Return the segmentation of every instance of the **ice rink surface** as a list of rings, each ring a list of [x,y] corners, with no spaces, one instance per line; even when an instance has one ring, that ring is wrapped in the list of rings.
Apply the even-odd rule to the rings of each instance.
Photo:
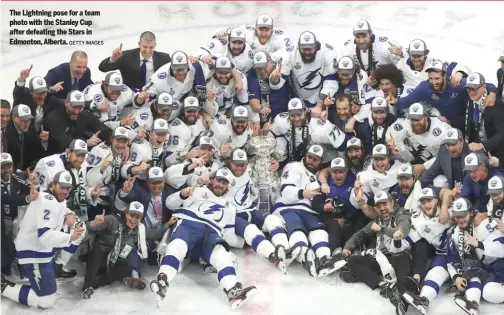
[[[13,85],[21,70],[33,64],[32,76],[44,76],[50,68],[68,61],[73,50],[82,49],[87,52],[93,81],[99,81],[105,76],[97,70],[99,62],[110,55],[113,49],[123,43],[123,49],[136,48],[140,32],[151,30],[157,35],[157,50],[171,53],[180,49],[191,55],[195,55],[200,45],[208,42],[215,30],[234,25],[253,24],[256,16],[262,12],[272,15],[277,25],[289,34],[294,43],[303,30],[312,30],[321,42],[328,43],[337,48],[352,36],[351,27],[357,19],[367,19],[378,36],[387,36],[406,46],[415,38],[424,39],[433,57],[463,63],[484,75],[488,82],[496,83],[499,50],[504,48],[504,24],[500,23],[504,6],[502,2],[321,2],[300,2],[93,2],[1,2],[1,84],[0,97],[12,100]],[[281,315],[327,314],[350,315],[384,315],[395,314],[395,310],[389,302],[362,284],[345,284],[335,275],[313,281],[299,264],[293,263],[287,275],[283,275],[265,260],[247,250],[234,250],[239,262],[238,276],[244,285],[255,285],[259,288],[256,297],[234,314]],[[128,290],[120,284],[98,289],[91,300],[81,300],[80,295],[83,279],[60,286],[56,305],[52,309],[43,311],[21,306],[2,298],[1,313],[8,315],[35,314],[189,314],[216,315],[231,314],[225,294],[219,289],[216,274],[202,275],[200,266],[190,266],[173,281],[161,310],[157,309],[154,297],[148,288],[142,292]],[[68,36],[67,40],[103,40],[103,46],[62,46],[26,47],[9,45],[9,33],[10,9],[25,10],[100,10],[101,16],[91,18],[93,36]],[[461,315],[465,313],[453,303],[453,295],[442,294],[431,305],[429,315]],[[504,315],[504,305],[491,305],[482,301],[480,315]],[[144,266],[143,273],[147,283],[157,275],[157,268]],[[79,275],[84,275],[83,265],[77,264]],[[28,37],[12,36],[21,39]]]

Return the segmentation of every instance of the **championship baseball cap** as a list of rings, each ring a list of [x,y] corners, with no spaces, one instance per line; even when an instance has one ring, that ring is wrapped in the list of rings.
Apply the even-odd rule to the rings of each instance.
[[[245,42],[246,38],[245,36],[245,32],[242,28],[238,27],[235,27],[230,30],[229,39],[229,41],[238,41]]]
[[[172,56],[171,65],[171,69],[178,70],[188,69],[189,68],[189,64],[187,55],[184,52],[180,51],[176,51]]]
[[[57,183],[58,184],[62,187],[65,188],[72,188],[73,184],[72,183],[72,178],[70,173],[66,170],[56,173],[52,181],[53,183]]]
[[[342,74],[353,75],[355,70],[355,66],[353,58],[348,56],[342,56],[337,63],[336,68],[337,72]]]
[[[233,121],[248,121],[248,111],[246,107],[242,106],[237,106],[233,111],[231,117]]]
[[[144,207],[141,203],[137,201],[132,201],[134,202],[131,202],[128,208],[128,210],[130,213],[133,212],[137,212],[143,215],[144,211]]]
[[[477,89],[485,85],[486,82],[485,79],[482,74],[475,72],[468,76],[466,80],[465,88]]]
[[[310,31],[306,31],[300,34],[298,45],[300,49],[303,49],[316,48],[317,44],[315,43],[317,43],[315,35],[311,32]]]
[[[350,148],[363,148],[362,142],[359,138],[353,137],[349,139],[347,143],[347,151]]]
[[[371,27],[368,21],[364,20],[359,20],[354,24],[353,29],[353,35],[355,35],[363,33],[368,33],[372,31]]]
[[[48,91],[48,89],[46,81],[42,77],[36,76],[32,78],[31,78],[29,82],[29,90],[30,90],[37,94],[43,93]]]
[[[433,59],[432,59],[429,65],[425,71],[426,72],[434,71],[435,72],[442,72],[446,73],[447,72],[447,68],[445,63],[439,60]]]
[[[155,120],[153,124],[153,128],[152,130],[157,134],[166,134],[169,132],[168,125],[168,124],[165,119],[161,118],[159,118]]]
[[[289,114],[300,113],[304,113],[305,110],[303,101],[301,99],[297,98],[292,98],[288,103],[288,112]]]
[[[424,41],[420,39],[413,39],[415,40],[411,41],[408,47],[408,51],[407,49],[409,55],[425,55],[428,51],[427,47]]]
[[[227,181],[228,183],[232,181],[233,177],[234,177],[229,169],[224,167],[217,170],[215,176],[216,179],[223,179]]]
[[[500,56],[498,60],[498,61],[502,61],[500,62],[504,61],[504,49],[503,49],[500,54]]]
[[[84,95],[81,91],[75,90],[72,91],[68,93],[66,98],[67,102],[69,102],[72,107],[83,107],[85,106]]]
[[[391,198],[387,191],[381,191],[374,195],[374,199],[375,205],[379,204],[380,203],[388,202]]]
[[[184,111],[188,111],[195,110],[199,111],[200,107],[199,106],[199,102],[197,98],[193,96],[188,96],[188,97],[184,99]]]
[[[271,16],[266,14],[260,14],[256,20],[256,28],[266,27],[269,28],[273,28],[273,20]]]
[[[164,181],[164,175],[163,170],[159,167],[151,167],[148,172],[148,176],[147,180],[150,182],[155,182]]]
[[[411,164],[407,163],[405,164],[403,164],[399,169],[397,173],[397,178],[407,177],[408,178],[414,177],[414,173]]]
[[[372,152],[372,158],[387,158],[388,156],[388,151],[387,147],[383,144],[378,144],[374,146]]]
[[[419,120],[423,118],[424,117],[428,116],[428,114],[423,105],[419,103],[413,103],[408,109],[407,114],[407,118],[413,120]]]
[[[8,163],[12,164],[13,163],[12,156],[8,153],[1,153],[1,165],[6,164],[10,164]]]
[[[378,96],[376,97],[375,97],[371,103],[371,111],[375,111],[380,110],[385,111],[387,114],[388,110],[388,102],[385,98]]]
[[[472,205],[470,201],[467,199],[462,197],[454,201],[453,206],[452,212],[452,216],[464,216],[472,209]]]
[[[161,92],[157,97],[156,102],[159,109],[163,109],[172,108],[173,106],[173,98],[170,94],[166,92]]]
[[[481,164],[485,162],[486,158],[487,157],[480,153],[469,153],[464,159],[464,171],[475,171]]]
[[[504,178],[501,176],[494,176],[488,181],[488,185],[487,194],[490,195],[499,194],[504,191]]]
[[[269,61],[273,60],[271,59],[271,55],[268,52],[264,51],[259,51],[255,53],[254,58],[254,68],[266,68],[269,62]]]
[[[232,68],[233,68],[232,64],[229,58],[225,56],[220,56],[222,57],[218,57],[215,61],[215,71],[218,72],[231,72]]]
[[[114,129],[113,138],[118,139],[125,139],[129,140],[129,134],[127,129],[123,127],[119,126]]]
[[[245,151],[239,148],[235,148],[231,153],[230,158],[232,163],[237,164],[245,164],[248,162],[247,155]]]
[[[345,170],[346,168],[346,164],[344,159],[339,157],[335,158],[331,161],[331,170]]]
[[[28,106],[23,104],[19,104],[14,107],[11,113],[12,115],[12,117],[16,117],[23,121],[27,121],[32,119],[34,118],[31,114],[31,110]]]
[[[322,159],[324,154],[324,149],[319,145],[315,144],[310,146],[307,152],[307,155],[309,155],[318,159]]]
[[[88,147],[86,142],[80,139],[75,139],[70,143],[69,148],[69,150],[79,155],[86,154],[88,153]]]
[[[216,149],[215,145],[214,145],[213,141],[210,137],[206,136],[204,136],[199,139],[199,146],[202,147],[213,147],[211,148]]]
[[[456,145],[459,141],[463,139],[463,135],[461,131],[459,129],[455,128],[452,128],[448,129],[444,138],[441,143],[442,144]]]
[[[432,199],[437,198],[437,194],[436,193],[432,188],[428,187],[427,188],[423,188],[420,192],[419,196],[419,200],[428,199]]]
[[[107,74],[105,77],[104,83],[107,85],[110,90],[115,91],[122,91],[124,86],[122,75],[118,72],[113,71]]]

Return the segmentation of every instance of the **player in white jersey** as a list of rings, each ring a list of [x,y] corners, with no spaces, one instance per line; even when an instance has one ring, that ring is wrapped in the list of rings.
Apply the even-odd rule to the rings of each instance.
[[[330,122],[319,118],[310,118],[310,113],[305,107],[299,98],[292,98],[288,104],[288,112],[277,115],[270,129],[270,133],[277,139],[276,153],[280,162],[286,161],[290,162],[295,161],[300,161],[304,156],[309,145],[316,144],[325,145],[334,149],[338,149],[346,143],[347,137],[341,130]]]
[[[442,285],[450,278],[447,269],[447,258],[446,254],[448,242],[448,230],[451,226],[453,222],[449,221],[443,224],[439,222],[439,216],[441,212],[439,205],[439,199],[435,191],[431,188],[423,188],[419,196],[420,209],[416,210],[411,217],[411,230],[405,240],[412,246],[419,241],[423,239],[433,246],[436,253],[432,261],[430,268],[425,277],[423,286],[419,295],[413,292],[405,292],[402,296],[407,303],[423,314],[427,313],[429,303],[437,296]],[[402,310],[406,311],[408,308],[403,306]],[[404,312],[397,314],[399,315],[404,314]]]
[[[408,108],[407,119],[398,119],[390,128],[389,148],[395,157],[412,164],[417,178],[423,171],[430,168],[438,154],[439,149],[448,129],[452,128],[448,124],[435,117],[429,117],[427,110],[421,103],[414,103]]]
[[[227,38],[223,39],[213,38],[208,46],[200,46],[199,59],[208,63],[213,59],[223,56],[228,57],[232,62],[236,69],[242,73],[247,73],[252,68],[254,63],[253,61],[254,53],[249,45],[246,41],[245,30],[239,27],[235,27],[230,30]]]
[[[485,280],[485,266],[490,275],[502,275],[502,271],[504,254],[504,234],[496,229],[492,228],[487,219],[477,222],[475,218],[475,212],[470,201],[465,198],[459,198],[454,203],[452,214],[457,224],[451,231],[448,248],[448,272],[452,280],[454,281],[458,291],[455,296],[455,303],[468,314],[473,315],[479,315],[479,305],[482,293],[482,281]],[[489,292],[489,299],[495,299],[496,297],[502,300],[502,287],[496,292]],[[501,283],[504,279],[498,279]]]
[[[83,93],[86,106],[99,120],[110,128],[114,129],[119,126],[129,126],[133,121],[132,117],[119,120],[120,117],[125,107],[132,104],[134,93],[130,88],[123,84],[123,79],[121,74],[118,70],[114,70],[107,73],[104,80],[93,84],[86,87]]]
[[[368,76],[366,72],[360,68],[358,64],[354,62],[353,57],[344,56],[340,58],[335,66],[335,69],[339,87],[335,95],[346,94],[352,95],[353,104],[363,105],[370,103],[375,96],[375,91],[368,82]]]
[[[302,161],[289,163],[285,166],[281,179],[280,197],[277,200],[274,206],[273,214],[277,215],[281,215],[285,222],[287,231],[289,238],[289,245],[292,247],[297,244],[301,247],[301,252],[297,259],[312,277],[316,278],[326,276],[343,267],[347,263],[338,255],[332,257],[328,244],[328,234],[325,230],[325,226],[319,218],[317,211],[313,210],[311,206],[313,197],[320,193],[320,186],[317,180],[316,173],[322,169],[322,162],[324,151],[320,145],[311,145]]]
[[[151,105],[152,112],[154,119],[160,118],[164,119],[169,123],[179,116],[182,107],[180,101],[174,101],[171,95],[166,92],[161,92],[157,97],[155,101]]]
[[[274,25],[272,17],[266,14],[260,14],[256,20],[255,25],[241,25],[240,28],[245,30],[246,42],[255,50],[262,50],[271,53],[283,51],[290,52],[294,50],[294,46],[288,36],[281,29],[274,27]],[[215,37],[221,39],[226,37],[230,30],[217,31]]]
[[[185,158],[196,157],[198,156],[191,150],[195,148],[199,138],[206,135],[207,131],[203,121],[199,114],[201,108],[198,99],[195,97],[189,96],[183,101],[182,117],[174,119],[169,125],[170,135],[166,144],[166,151],[167,156],[165,162],[166,166],[170,166],[174,164],[182,162]]]
[[[358,20],[353,27],[353,31],[354,39],[347,40],[343,45],[342,54],[346,56],[352,56],[356,58],[361,68],[369,75],[373,78],[373,73],[378,65],[394,63],[394,65],[405,52],[400,45],[387,37],[381,36],[376,36],[373,32],[369,22],[362,20]]]
[[[254,286],[243,288],[237,279],[232,255],[228,252],[229,246],[225,239],[225,233],[234,233],[234,229],[226,228],[234,225],[236,210],[224,196],[233,178],[232,172],[225,168],[220,168],[215,174],[209,184],[201,187],[189,187],[168,197],[166,201],[166,206],[173,211],[173,216],[178,218],[176,226],[173,230],[165,255],[162,259],[160,269],[156,280],[152,281],[150,286],[155,295],[159,305],[166,295],[167,288],[178,273],[180,264],[187,254],[194,258],[202,258],[216,268],[218,272],[218,279],[227,296],[232,309],[236,309],[249,299],[257,291]]]
[[[17,251],[16,255],[25,275],[30,280],[30,286],[15,284],[2,278],[1,283],[1,295],[12,300],[31,307],[47,309],[55,303],[57,287],[54,260],[54,255],[57,249],[64,251],[71,247],[76,247],[85,234],[84,226],[76,226],[76,219],[75,214],[65,207],[64,203],[72,188],[72,177],[68,171],[63,171],[55,174],[54,178],[49,182],[47,191],[40,193],[38,198],[29,204],[26,215],[21,222],[19,233],[15,241]],[[62,230],[71,230],[70,234]]]
[[[300,34],[297,49],[290,52],[282,60],[280,67],[273,71],[270,77],[270,85],[271,89],[276,90],[280,89],[287,82],[280,75],[290,76],[295,94],[305,102],[305,106],[322,108],[322,104],[326,97],[334,94],[339,89],[334,67],[337,61],[337,56],[335,51],[331,45],[327,44],[323,45],[318,41],[312,32],[306,31]]]
[[[429,56],[429,51],[424,41],[420,39],[414,39],[409,45],[407,50],[409,57],[404,56],[397,61],[396,65],[402,72],[404,76],[404,84],[415,87],[419,85],[423,81],[428,80],[428,73],[425,71],[435,58]],[[452,83],[456,82],[459,83],[461,78],[468,76],[472,71],[464,65],[454,62],[445,62],[447,65],[447,73],[451,78]]]
[[[504,181],[504,177],[498,176],[493,176],[488,182],[488,193],[491,197],[487,205],[487,216],[493,228],[497,228],[504,233],[504,193],[502,189]]]
[[[288,240],[282,219],[279,215],[269,214],[264,211],[257,210],[257,192],[251,177],[252,169],[249,165],[246,152],[241,149],[236,149],[232,151],[228,161],[228,167],[234,176],[226,196],[230,202],[236,208],[235,233],[243,239],[254,251],[274,264],[285,274],[290,263],[297,258],[302,248],[298,245],[290,246]],[[261,230],[270,235],[271,241],[267,240]]]
[[[112,138],[110,142],[103,142],[92,148],[87,157],[87,164],[88,168],[87,175],[87,183],[93,187],[97,186],[101,188],[101,193],[98,199],[98,207],[93,210],[89,209],[88,215],[89,221],[93,220],[95,216],[101,214],[104,208],[108,208],[112,205],[118,186],[121,181],[121,168],[124,163],[122,156],[129,143],[128,130],[123,127],[117,127],[114,131]]]
[[[165,164],[166,152],[165,143],[169,132],[168,123],[163,118],[154,120],[153,128],[148,132],[148,139],[142,139],[133,141],[131,145],[129,159],[121,166],[121,175],[124,179],[128,179],[131,176],[138,176],[139,179],[145,180],[147,175],[147,170],[151,167],[156,166],[165,169]]]

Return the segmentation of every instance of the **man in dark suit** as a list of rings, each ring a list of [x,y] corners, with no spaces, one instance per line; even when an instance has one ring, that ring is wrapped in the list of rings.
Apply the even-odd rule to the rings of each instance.
[[[157,167],[153,167],[149,169],[146,181],[138,180],[134,177],[125,181],[122,189],[118,192],[117,197],[120,201],[128,204],[134,201],[139,201],[145,208],[143,223],[150,229],[154,229],[166,223],[171,218],[172,212],[166,206],[166,199],[170,194],[175,193],[175,189],[165,184],[164,178],[164,174],[161,168]],[[156,255],[149,252],[148,260],[150,264],[156,265]],[[148,246],[154,249],[153,243]],[[158,235],[159,239],[163,236]]]
[[[131,88],[140,90],[145,84],[149,82],[152,74],[165,64],[171,61],[170,55],[162,52],[158,52],[154,50],[156,46],[156,40],[155,35],[148,31],[141,34],[139,43],[139,48],[122,51],[122,44],[112,52],[112,56],[105,59],[99,64],[99,71],[106,72],[116,70],[120,71],[124,80],[124,84]]]
[[[462,132],[458,129],[454,128],[447,129],[446,137],[442,141],[442,143],[435,161],[432,166],[419,177],[419,180],[423,187],[435,184],[435,186],[439,186],[437,182],[436,178],[440,179],[440,175],[445,176],[447,181],[446,185],[451,189],[455,188],[457,183],[462,183],[464,176],[463,167],[464,169],[464,158],[471,152],[464,140]]]
[[[470,151],[479,151],[483,150],[498,158],[500,162],[501,168],[504,164],[504,102],[501,98],[497,97],[494,106],[485,108],[484,104],[487,97],[490,93],[487,90],[485,79],[480,73],[473,73],[467,79],[465,86],[467,92],[469,96],[469,100],[466,108],[465,131],[465,142],[468,142]]]
[[[91,79],[91,72],[88,66],[88,59],[87,54],[83,51],[75,51],[72,55],[69,63],[63,63],[49,70],[45,78],[48,85],[52,87],[56,85],[54,96],[64,99],[70,91],[75,90],[83,91],[87,86],[93,83]],[[57,84],[63,82],[61,85],[57,86]]]
[[[7,100],[2,99],[1,101],[0,99],[0,111],[1,143],[1,152],[7,152],[8,150],[8,144],[6,135],[5,131],[8,124],[10,120],[11,105],[10,104]]]
[[[497,80],[498,84],[497,91],[497,97],[499,97],[500,96],[503,101],[504,99],[504,49],[501,53],[501,55],[498,60],[499,61],[501,62],[501,69],[500,67],[497,71]]]

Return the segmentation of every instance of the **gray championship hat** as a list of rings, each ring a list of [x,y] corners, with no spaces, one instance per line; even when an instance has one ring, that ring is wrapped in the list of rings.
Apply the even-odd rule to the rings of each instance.
[[[301,49],[305,49],[316,48],[317,46],[317,41],[315,36],[312,32],[308,31],[302,32],[299,38],[298,47]]]
[[[27,121],[33,119],[33,117],[31,114],[31,110],[28,106],[23,104],[19,104],[14,107],[11,113],[12,115],[12,117],[14,117],[18,118],[23,121]]]
[[[350,148],[357,148],[362,149],[363,147],[362,141],[359,138],[353,137],[349,139],[347,143],[347,151]]]
[[[245,151],[241,149],[237,148],[238,149],[235,149],[231,152],[230,157],[231,162],[235,164],[245,164],[248,162],[247,157],[247,155]]]
[[[183,52],[181,51],[177,51],[172,55],[171,66],[170,64],[171,69],[176,70],[180,70],[189,69],[189,63],[187,55]]]
[[[423,105],[419,103],[414,103],[408,108],[407,113],[407,118],[413,120],[419,120],[423,118],[423,117],[427,117],[429,115],[427,111]]]
[[[159,118],[154,121],[152,130],[157,134],[165,134],[169,133],[169,129],[168,124],[166,120],[162,118]]]
[[[452,212],[452,216],[458,216],[462,217],[466,215],[471,209],[472,211],[472,206],[471,202],[467,199],[462,197],[454,201],[453,206]]]
[[[69,148],[69,150],[79,155],[86,154],[88,153],[88,147],[86,142],[80,139],[75,139],[70,143]]]
[[[113,134],[113,138],[118,139],[124,139],[129,140],[129,133],[127,129],[123,127],[120,126],[115,128]]]
[[[468,76],[466,80],[465,88],[478,89],[485,85],[486,83],[485,79],[482,74],[475,72]]]
[[[173,108],[173,98],[170,94],[166,92],[161,92],[157,97],[156,102],[159,109],[164,109]]]
[[[374,146],[372,152],[372,158],[387,158],[389,154],[388,155],[388,150],[386,146],[383,144],[378,144]]]
[[[344,159],[339,157],[335,158],[331,161],[331,170],[334,171],[341,170],[339,171],[346,170],[346,164]]]
[[[428,187],[422,189],[419,195],[419,201],[426,199],[432,199],[437,198],[437,194],[436,193],[432,188]]]
[[[410,178],[414,177],[414,173],[411,164],[407,163],[407,164],[402,165],[399,169],[397,173],[397,178],[402,178],[407,177],[405,178]]]
[[[143,215],[144,211],[144,207],[141,203],[137,201],[134,201],[130,203],[128,210],[129,213],[134,212],[135,212],[139,213]]]
[[[319,145],[315,144],[310,146],[306,154],[319,159],[323,159],[324,151],[323,147]]]
[[[254,68],[266,68],[271,60],[271,56],[268,52],[264,51],[259,51],[255,53],[254,58]]]
[[[298,98],[292,98],[288,103],[288,113],[290,114],[299,113],[303,113],[305,112],[305,108],[304,104],[302,100]]]
[[[364,33],[366,34],[371,32],[372,30],[370,25],[368,21],[364,20],[359,20],[354,24],[353,29],[353,35],[361,34]]]
[[[48,92],[48,89],[46,81],[41,77],[35,76],[37,77],[33,77],[29,82],[29,90],[30,90],[37,94]]]
[[[444,138],[441,143],[442,144],[456,145],[459,141],[463,139],[463,135],[461,131],[459,129],[455,128],[452,128],[448,129]]]
[[[233,121],[248,121],[248,111],[246,107],[242,106],[237,106],[233,111],[231,117]]]
[[[229,39],[231,42],[236,41],[246,42],[245,32],[241,27],[235,27],[231,29],[229,35]]]
[[[273,28],[273,20],[271,16],[266,14],[260,14],[256,20],[256,28],[266,27],[267,28]]]
[[[410,56],[413,55],[425,55],[428,51],[427,47],[424,41],[420,39],[415,39],[411,42],[410,43],[408,49],[408,53]]]
[[[212,139],[211,138],[207,136],[204,136],[199,139],[199,145],[201,148],[206,147],[210,147],[214,149],[215,150],[216,148],[214,144]]]
[[[123,79],[121,74],[118,72],[111,72],[106,75],[106,76],[103,83],[107,84],[109,89],[113,91],[122,91],[124,87]]]
[[[474,171],[483,163],[487,160],[486,156],[479,152],[475,153],[471,153],[467,155],[464,159],[464,171]]]
[[[1,165],[7,164],[11,164],[13,163],[12,156],[8,153],[4,153],[6,152],[2,153],[1,154]]]
[[[164,181],[164,175],[163,170],[159,167],[151,167],[148,172],[148,179],[146,179],[150,182],[160,182]]]
[[[504,178],[501,176],[494,176],[488,181],[488,185],[487,194],[489,195],[493,195],[502,193],[504,190]]]
[[[84,95],[81,91],[76,90],[69,92],[66,99],[70,104],[73,107],[83,107],[85,106]]]
[[[223,179],[227,181],[229,184],[233,179],[234,177],[230,170],[227,168],[221,168],[216,171],[215,176],[216,179]]]
[[[65,171],[61,171],[57,173],[56,174],[51,182],[59,184],[61,187],[66,188],[72,188],[73,184],[72,183],[72,179],[71,175],[68,170],[67,172],[65,169]]]
[[[434,71],[435,72],[442,72],[447,73],[447,67],[445,63],[439,60],[433,59],[432,59],[429,65],[425,71],[426,72]]]
[[[391,197],[388,192],[384,191],[381,191],[374,195],[374,199],[375,205],[386,202],[390,201]]]

